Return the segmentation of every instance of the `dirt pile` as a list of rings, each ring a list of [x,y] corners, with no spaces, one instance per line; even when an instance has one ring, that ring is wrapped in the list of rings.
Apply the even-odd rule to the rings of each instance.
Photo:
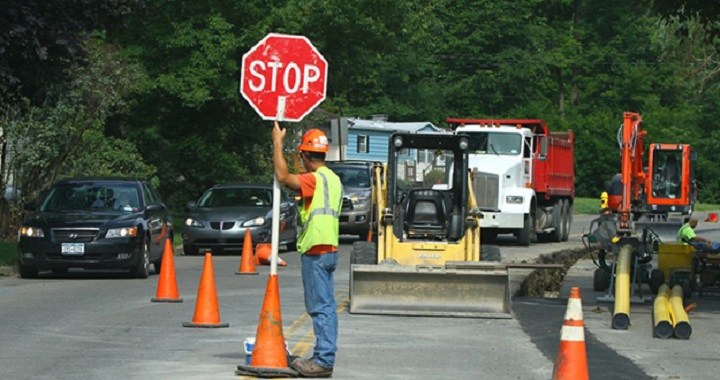
[[[559,292],[564,277],[569,269],[581,258],[590,258],[591,251],[585,248],[574,249],[558,251],[550,254],[540,255],[536,262],[539,264],[562,264],[562,269],[538,269],[534,271],[524,279],[518,290],[516,296],[529,297],[545,297],[547,293]]]

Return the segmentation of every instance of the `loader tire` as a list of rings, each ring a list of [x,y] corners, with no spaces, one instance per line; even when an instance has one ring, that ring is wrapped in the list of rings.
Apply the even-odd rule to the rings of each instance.
[[[356,264],[377,265],[377,247],[374,243],[365,241],[354,241],[352,247],[351,257],[350,264]]]
[[[501,256],[500,247],[496,245],[487,245],[481,244],[480,261],[486,262],[493,261],[497,262],[501,261]]]

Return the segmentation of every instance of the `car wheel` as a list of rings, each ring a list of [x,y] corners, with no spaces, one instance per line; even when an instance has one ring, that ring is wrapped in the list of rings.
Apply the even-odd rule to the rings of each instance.
[[[155,273],[159,275],[161,271],[162,261],[162,259],[159,260],[153,263],[153,268],[154,266]]]
[[[150,257],[149,256],[149,243],[146,239],[142,247],[140,260],[139,260],[134,272],[134,276],[138,278],[145,279],[149,276]]]
[[[21,277],[24,278],[35,278],[38,276],[39,270],[38,268],[27,266],[20,264],[18,267],[18,271]]]
[[[184,255],[189,256],[193,256],[198,255],[199,251],[199,249],[197,246],[187,245],[183,245],[183,249]]]

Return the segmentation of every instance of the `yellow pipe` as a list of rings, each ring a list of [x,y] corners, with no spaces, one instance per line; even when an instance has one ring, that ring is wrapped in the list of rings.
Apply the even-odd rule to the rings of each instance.
[[[654,308],[653,312],[654,320],[654,326],[653,330],[654,336],[664,339],[671,337],[673,334],[673,324],[672,322],[669,304],[670,290],[667,284],[663,284],[658,290],[658,292],[654,302]]]
[[[633,248],[631,245],[625,245],[621,247],[617,260],[616,258],[615,279],[615,293],[614,312],[612,322],[612,328],[626,330],[629,326],[630,322],[629,318],[630,306],[630,275],[631,259]]]
[[[684,308],[683,303],[683,288],[679,285],[675,285],[672,289],[671,295],[669,300],[673,318],[674,336],[679,339],[689,339],[692,332],[687,313]]]

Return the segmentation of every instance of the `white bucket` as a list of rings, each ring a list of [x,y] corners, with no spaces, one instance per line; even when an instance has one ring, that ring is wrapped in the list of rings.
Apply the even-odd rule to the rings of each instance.
[[[243,344],[245,353],[246,355],[246,365],[250,365],[251,360],[252,356],[252,352],[254,348],[255,342],[256,341],[255,337],[250,337],[246,338]],[[286,352],[289,356],[291,354],[286,341],[284,341]]]

